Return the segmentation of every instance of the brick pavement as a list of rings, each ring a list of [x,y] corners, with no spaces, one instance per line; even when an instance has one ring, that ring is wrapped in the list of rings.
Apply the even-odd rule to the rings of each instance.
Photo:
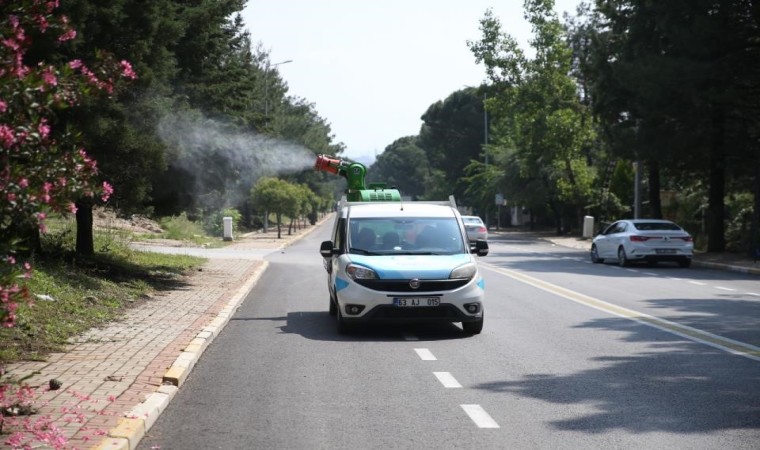
[[[38,412],[32,419],[48,415],[68,440],[67,449],[105,448],[112,449],[133,449],[171,399],[202,352],[223,327],[266,268],[267,262],[259,258],[234,259],[214,258],[206,261],[199,270],[187,276],[184,285],[178,289],[157,293],[142,304],[130,310],[121,320],[78,336],[65,352],[52,354],[44,361],[27,361],[5,366],[9,375],[16,378],[31,376],[24,381],[38,390],[35,405]],[[284,232],[281,240],[276,238],[276,232],[249,235],[232,244],[239,250],[254,249],[275,249],[285,246],[309,232],[315,227],[307,227],[289,236]],[[57,379],[62,385],[60,389],[48,390],[50,379]]]

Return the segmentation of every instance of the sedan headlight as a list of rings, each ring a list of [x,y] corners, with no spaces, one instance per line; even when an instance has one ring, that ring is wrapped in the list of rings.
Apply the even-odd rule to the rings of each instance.
[[[373,270],[363,266],[353,264],[349,264],[346,268],[346,272],[350,278],[354,280],[369,279],[378,279],[376,272]]]
[[[477,268],[476,264],[472,263],[468,263],[458,267],[454,269],[451,273],[449,277],[451,279],[470,279],[474,277],[477,272]]]

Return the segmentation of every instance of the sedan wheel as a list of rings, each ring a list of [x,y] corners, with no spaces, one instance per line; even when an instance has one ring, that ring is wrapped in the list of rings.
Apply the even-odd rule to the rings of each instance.
[[[618,263],[621,267],[625,267],[629,265],[630,262],[626,255],[625,250],[622,246],[618,249]]]
[[[603,263],[604,259],[599,257],[598,252],[596,245],[592,245],[591,252],[591,259],[592,263]]]

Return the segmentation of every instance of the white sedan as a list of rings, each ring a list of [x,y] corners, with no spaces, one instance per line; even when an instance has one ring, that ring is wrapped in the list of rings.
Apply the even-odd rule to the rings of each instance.
[[[464,215],[466,216],[462,216],[462,220],[465,226],[468,238],[470,242],[474,244],[477,239],[488,240],[488,234],[487,229],[482,219],[478,216],[468,216]]]
[[[652,219],[634,219],[632,220],[620,220],[613,223],[606,228],[593,239],[591,249],[591,260],[595,263],[602,263],[606,260],[615,260],[620,266],[626,266],[635,261],[644,261],[653,265],[662,261],[671,261],[676,262],[682,267],[689,267],[692,261],[694,244],[692,236],[678,225],[668,220]]]

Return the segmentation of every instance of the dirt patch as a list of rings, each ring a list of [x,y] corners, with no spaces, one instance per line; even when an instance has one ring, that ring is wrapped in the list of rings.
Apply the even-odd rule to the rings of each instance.
[[[97,229],[112,229],[126,230],[134,233],[159,234],[164,232],[158,223],[144,216],[137,215],[133,215],[128,218],[118,216],[115,211],[104,208],[96,208],[93,212],[93,226]]]

